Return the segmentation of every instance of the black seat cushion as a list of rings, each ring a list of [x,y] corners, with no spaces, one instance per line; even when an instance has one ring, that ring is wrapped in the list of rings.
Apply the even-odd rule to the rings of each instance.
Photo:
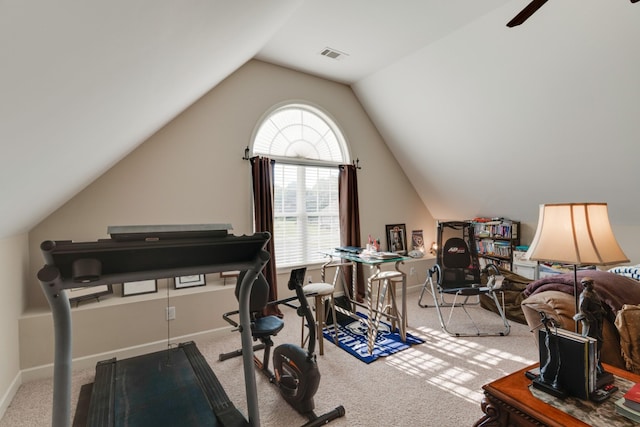
[[[284,321],[280,318],[276,316],[271,315],[269,316],[261,317],[254,320],[251,325],[252,329],[252,333],[253,337],[257,338],[261,338],[267,336],[275,335],[283,329],[284,325]]]

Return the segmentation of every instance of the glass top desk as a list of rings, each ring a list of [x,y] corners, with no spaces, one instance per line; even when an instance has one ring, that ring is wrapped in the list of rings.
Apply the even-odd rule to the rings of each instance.
[[[399,269],[400,265],[410,258],[388,252],[369,254],[364,253],[357,254],[338,250],[322,252],[329,259],[321,266],[321,280],[325,282],[325,275],[327,267],[336,267],[336,272],[332,281],[335,288],[340,272],[344,273],[342,282],[345,297],[351,308],[350,312],[336,306],[336,311],[349,316],[354,319],[366,324],[367,329],[368,353],[372,354],[381,318],[386,317],[391,323],[392,330],[398,329],[402,341],[406,341],[407,320],[406,311],[406,274]],[[367,283],[365,295],[366,304],[358,301],[354,298],[357,290],[357,264],[370,266],[371,273],[367,279]],[[395,283],[401,282],[402,290],[402,303],[399,311],[397,302]],[[347,289],[348,284],[343,268],[352,267],[351,290]],[[361,307],[367,310],[367,320],[363,319],[356,314],[356,307]],[[395,266],[393,270],[382,271],[382,266],[391,263]],[[386,302],[387,291],[389,295],[389,303]]]

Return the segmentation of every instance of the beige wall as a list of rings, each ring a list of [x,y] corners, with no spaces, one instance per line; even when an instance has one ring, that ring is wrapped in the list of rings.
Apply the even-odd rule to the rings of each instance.
[[[20,383],[19,327],[18,320],[22,312],[25,300],[23,296],[25,279],[27,272],[28,253],[27,248],[27,234],[23,234],[0,240],[0,285],[2,289],[2,295],[0,299],[0,343],[0,418]]]
[[[22,369],[30,368],[50,361],[49,341],[37,350],[46,357],[31,358],[32,336],[41,336],[49,317],[45,299],[35,277],[43,261],[38,247],[43,240],[70,239],[78,241],[105,238],[108,225],[223,222],[233,224],[235,234],[252,233],[251,189],[249,164],[241,158],[262,115],[274,105],[289,100],[307,101],[325,110],[341,127],[354,158],[359,158],[362,169],[358,172],[362,234],[378,236],[384,242],[385,224],[405,223],[409,231],[422,228],[429,243],[434,235],[435,222],[401,170],[349,87],[255,60],[246,64],[71,200],[31,230],[29,236],[31,267],[27,285],[28,311],[21,321]],[[121,318],[157,317],[160,330],[166,332],[162,303],[122,304],[125,299],[115,295],[105,303],[92,304],[93,308],[82,308],[82,313],[74,310],[74,318],[82,316],[83,321],[74,323],[74,357],[84,357],[96,352],[152,342],[162,333],[153,331],[153,323],[139,328],[118,327]],[[232,309],[235,303],[229,292],[228,298],[212,298],[209,314],[215,313],[216,322],[195,322],[193,327],[179,329],[182,334],[196,333],[204,329],[220,327],[220,313]],[[184,307],[178,310],[176,322],[180,322],[182,313],[196,310],[195,303],[179,298]],[[280,295],[287,293],[286,280],[279,280]]]
[[[256,125],[263,114],[273,105],[289,100],[304,100],[319,106],[330,114],[343,130],[353,156],[360,159],[359,185],[362,232],[366,237],[369,233],[384,239],[385,224],[405,223],[409,232],[413,229],[425,229],[425,240],[434,235],[435,222],[413,189],[349,87],[258,61],[250,61],[83,191],[33,229],[29,234],[32,265],[30,277],[34,278],[42,263],[38,244],[47,239],[92,240],[106,236],[107,225],[167,223],[232,223],[236,234],[252,233],[251,192],[249,165],[242,157]],[[35,279],[28,286],[28,304],[30,308],[46,307],[46,302]]]

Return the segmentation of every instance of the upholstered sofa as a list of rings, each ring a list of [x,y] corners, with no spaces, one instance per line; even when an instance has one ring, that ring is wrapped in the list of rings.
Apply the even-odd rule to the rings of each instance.
[[[585,276],[594,279],[594,288],[600,297],[607,312],[607,317],[603,329],[604,341],[601,356],[602,362],[640,374],[640,282],[629,277],[609,271],[591,270],[582,270],[578,272],[578,282]],[[575,311],[575,301],[573,293],[574,273],[568,273],[546,277],[528,284],[523,292],[521,307],[527,323],[533,329],[539,327],[542,312],[558,321],[562,328],[573,331],[576,327],[573,318]],[[533,338],[537,345],[538,334],[534,333]],[[582,286],[578,283],[579,292]]]

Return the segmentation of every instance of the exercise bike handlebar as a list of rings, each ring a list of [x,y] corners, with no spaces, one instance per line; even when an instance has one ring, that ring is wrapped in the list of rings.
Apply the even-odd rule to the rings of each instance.
[[[308,350],[308,357],[313,357],[315,350],[316,336],[315,321],[311,309],[307,300],[308,295],[305,295],[303,288],[303,284],[304,276],[290,281],[288,285],[289,289],[294,290],[300,305],[297,310],[299,316],[304,317],[309,331],[309,335],[308,339],[309,343]]]

